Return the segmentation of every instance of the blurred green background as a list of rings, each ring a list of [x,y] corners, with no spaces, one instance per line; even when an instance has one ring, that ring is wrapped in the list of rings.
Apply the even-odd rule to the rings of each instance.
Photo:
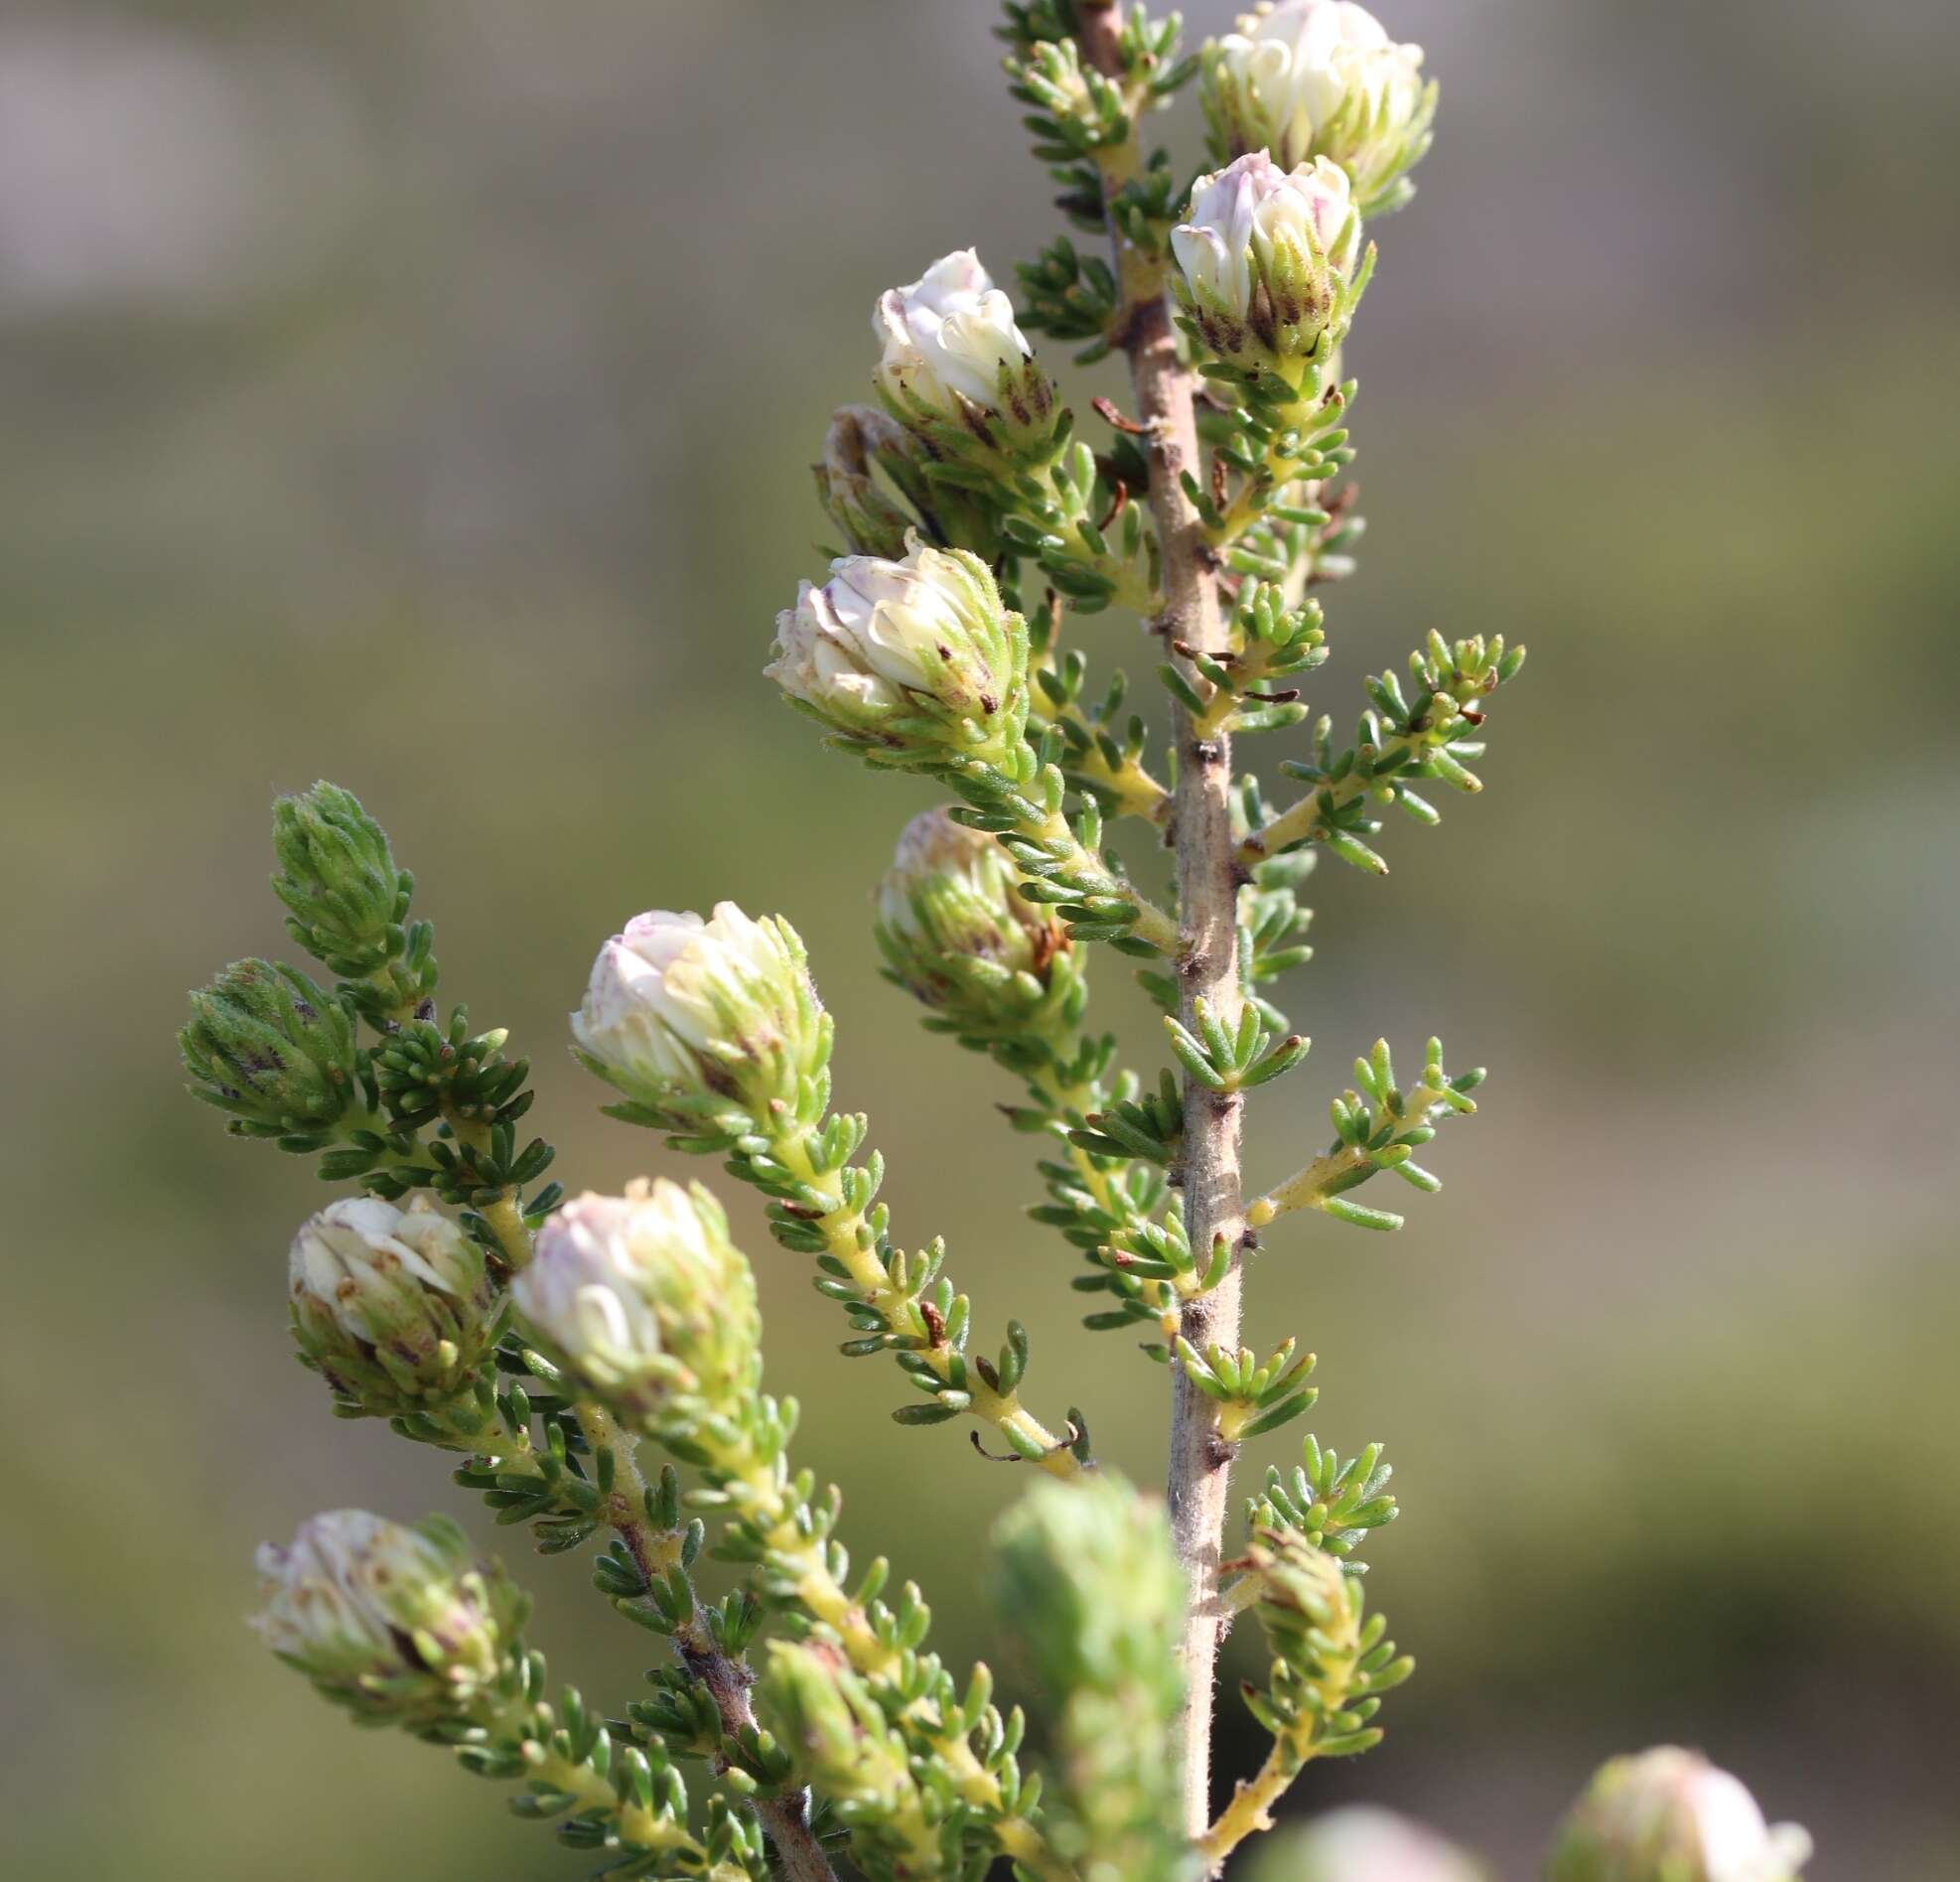
[[[991,1110],[1003,1079],[924,1035],[873,966],[867,900],[895,830],[927,795],[826,755],[760,677],[772,620],[825,534],[805,475],[832,404],[866,395],[873,293],[970,240],[1002,276],[1056,229],[998,78],[985,0],[676,6],[652,0],[14,2],[0,21],[0,445],[9,1282],[0,1346],[11,1484],[0,1528],[0,1802],[17,1876],[554,1878],[581,1866],[431,1751],[347,1729],[251,1641],[249,1548],[319,1507],[463,1508],[435,1457],[331,1418],[282,1333],[283,1246],[320,1190],[304,1164],[230,1142],[183,1095],[170,1040],[188,989],[228,958],[285,945],[266,885],[268,798],[328,774],[361,794],[419,876],[451,993],[535,1056],[542,1121],[575,1188],[680,1166],[648,1135],[606,1122],[562,1043],[595,944],[634,910],[733,897],[798,924],[839,1026],[839,1099],[872,1110],[902,1239],[946,1231],[983,1323],[1032,1322],[1037,1399],[1087,1406],[1105,1454],[1145,1479],[1160,1467],[1164,1378],[1119,1340],[1077,1331],[1068,1251],[1020,1217],[1035,1180]],[[1326,1099],[1376,1033],[1494,1068],[1481,1116],[1439,1146],[1446,1189],[1391,1239],[1310,1223],[1273,1234],[1251,1280],[1251,1325],[1319,1349],[1323,1438],[1388,1441],[1405,1504],[1370,1586],[1422,1663],[1380,1754],[1304,1781],[1301,1806],[1363,1798],[1423,1815],[1524,1877],[1561,1806],[1607,1753],[1665,1737],[1702,1745],[1818,1832],[1824,1882],[1913,1882],[1960,1873],[1954,1215],[1956,818],[1954,71],[1960,24],[1932,2],[1395,1],[1387,16],[1445,80],[1442,135],[1413,210],[1392,221],[1352,355],[1368,535],[1359,578],[1329,597],[1336,651],[1315,695],[1343,715],[1426,628],[1523,637],[1534,659],[1494,717],[1485,791],[1432,832],[1392,825],[1388,882],[1322,870],[1316,959],[1288,997],[1316,1055],[1257,1108],[1251,1170],[1275,1178],[1326,1135]],[[734,1198],[764,1277],[774,1382],[806,1403],[805,1458],[844,1487],[851,1542],[924,1581],[951,1656],[992,1652],[973,1540],[1017,1484],[947,1432],[894,1427],[895,1375],[837,1358],[841,1323]],[[537,1565],[541,1640],[610,1706],[631,1694],[647,1651],[561,1562]],[[1127,976],[1101,958],[1098,999],[1147,1056],[1159,1051]],[[1147,663],[1132,626],[1083,632],[1097,662]],[[1227,1771],[1259,1754],[1228,1703]]]

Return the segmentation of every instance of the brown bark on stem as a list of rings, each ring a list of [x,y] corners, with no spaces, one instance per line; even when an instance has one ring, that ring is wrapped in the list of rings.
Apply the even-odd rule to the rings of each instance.
[[[595,1450],[612,1447],[617,1460],[618,1486],[605,1518],[621,1537],[639,1570],[649,1582],[664,1577],[678,1556],[662,1552],[662,1536],[651,1528],[643,1514],[644,1482],[635,1459],[633,1440],[597,1406],[580,1408],[579,1417]],[[744,1664],[720,1652],[697,1617],[674,1640],[676,1654],[713,1696],[725,1734],[738,1738],[757,1723],[748,1691],[752,1676]],[[807,1790],[756,1801],[755,1809],[785,1882],[838,1882],[809,1822]]]
[[[809,1793],[804,1789],[773,1798],[757,1800],[755,1808],[784,1882],[838,1882],[809,1822]],[[725,1733],[737,1738],[757,1724],[749,1694],[750,1674],[745,1665],[715,1650],[704,1634],[699,1643],[677,1637],[676,1650],[689,1671],[699,1678],[713,1696]]]
[[[1165,612],[1153,626],[1166,640],[1210,652],[1225,648],[1215,561],[1181,482],[1183,472],[1201,475],[1194,416],[1195,377],[1181,362],[1159,272],[1129,252],[1119,234],[1116,261],[1126,291],[1148,280],[1152,290],[1127,303],[1123,333],[1150,469],[1150,503],[1161,551]],[[1215,1402],[1194,1389],[1176,1364],[1167,1491],[1174,1538],[1190,1583],[1183,1649],[1188,1690],[1179,1730],[1187,1824],[1195,1839],[1208,1829],[1214,1665],[1224,1624],[1216,1599],[1233,1447],[1219,1437]],[[1237,863],[1230,811],[1232,764],[1229,736],[1196,737],[1188,712],[1178,709],[1178,774],[1172,814],[1180,908],[1187,952],[1179,964],[1182,1018],[1190,1025],[1200,997],[1229,1028],[1240,1013],[1236,919]],[[1240,1245],[1244,1231],[1239,1149],[1241,1099],[1216,1093],[1187,1074],[1181,1183],[1187,1230],[1200,1268],[1220,1235],[1234,1252],[1220,1285],[1183,1306],[1182,1333],[1200,1351],[1212,1341],[1236,1349],[1240,1317]],[[1078,35],[1086,59],[1107,74],[1121,74],[1118,9],[1104,0],[1077,0]],[[1134,143],[1123,159],[1103,166],[1113,187],[1136,163]]]

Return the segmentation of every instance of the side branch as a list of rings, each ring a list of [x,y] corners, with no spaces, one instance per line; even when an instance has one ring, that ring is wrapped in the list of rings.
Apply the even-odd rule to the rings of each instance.
[[[596,1453],[611,1445],[617,1459],[614,1491],[604,1515],[648,1585],[683,1571],[678,1531],[657,1532],[645,1518],[646,1486],[634,1455],[635,1443],[611,1414],[597,1405],[581,1402],[576,1413]],[[750,1696],[753,1673],[742,1660],[722,1652],[697,1616],[674,1635],[674,1649],[686,1669],[712,1697],[725,1734],[736,1741],[754,1733],[758,1725]],[[836,1876],[809,1822],[808,1792],[800,1791],[755,1800],[754,1807],[787,1882],[836,1882]]]

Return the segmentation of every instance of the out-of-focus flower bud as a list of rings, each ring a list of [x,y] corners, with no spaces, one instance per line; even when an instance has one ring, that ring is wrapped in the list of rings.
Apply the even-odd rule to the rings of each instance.
[[[257,1555],[267,1603],[252,1624],[277,1657],[306,1675],[324,1695],[349,1709],[358,1722],[427,1732],[462,1719],[507,1669],[528,1602],[496,1568],[479,1566],[460,1527],[440,1517],[406,1528],[359,1510],[321,1514],[302,1524],[290,1546],[263,1545]]]
[[[583,1004],[570,1021],[579,1054],[588,1067],[625,1093],[639,1120],[678,1132],[709,1128],[713,1118],[735,1111],[757,1116],[776,1102],[794,1103],[802,1081],[822,1068],[829,1037],[807,970],[806,952],[794,932],[780,917],[752,920],[732,902],[723,901],[707,921],[693,912],[650,911],[635,917],[600,950]]]
[[[1011,1039],[1078,1019],[1087,994],[1078,958],[1060,925],[1021,894],[1015,870],[994,838],[957,822],[942,808],[915,816],[902,832],[893,863],[881,886],[875,931],[893,978],[933,1011],[927,1025],[974,1039]]]
[[[774,658],[766,669],[792,700],[875,759],[929,767],[954,755],[998,763],[1020,742],[1027,714],[1027,635],[1021,618],[1005,609],[987,566],[969,552],[933,549],[914,537],[903,561],[852,555],[832,562],[830,578],[822,587],[803,582],[795,607],[778,614]]]
[[[1023,458],[1045,458],[1051,447],[1057,415],[1052,384],[1032,358],[1033,350],[1017,325],[1009,296],[997,289],[972,249],[942,256],[916,283],[885,291],[874,308],[873,327],[883,350],[875,380],[892,413],[948,455],[976,447]]]
[[[1036,1671],[1059,1704],[1052,1789],[1045,1798],[1045,1826],[1053,1850],[1087,1882],[1178,1882],[1192,1872],[1175,1785],[1165,1783],[1164,1748],[1185,1689],[1179,1655],[1186,1587],[1163,1507],[1107,1471],[1079,1485],[1044,1480],[1025,1494],[996,1526],[997,1604],[1026,1642]]]
[[[380,1416],[403,1415],[450,1399],[469,1386],[494,1344],[498,1316],[484,1252],[460,1227],[418,1198],[406,1211],[373,1196],[339,1200],[307,1220],[293,1240],[288,1265],[294,1332],[303,1360],[326,1377],[348,1409]]]
[[[1697,1753],[1672,1746],[1610,1760],[1599,1771],[1567,1820],[1548,1870],[1549,1882],[1792,1882],[1811,1855],[1811,1838],[1795,1824],[1768,1825],[1747,1787]]]
[[[353,1022],[342,1003],[295,969],[253,958],[231,964],[209,986],[192,995],[193,1017],[178,1036],[193,1094],[232,1115],[234,1129],[248,1135],[310,1138],[319,1141],[359,1097],[359,1071]]]
[[[1286,4],[1258,9],[1240,19],[1237,31],[1206,47],[1201,93],[1220,160],[1265,148],[1285,168],[1325,155],[1347,172],[1360,213],[1375,216],[1399,207],[1414,191],[1404,178],[1431,146],[1437,87],[1421,77],[1422,48],[1393,42],[1372,13],[1348,0],[1287,0]]]
[[[758,1385],[761,1326],[752,1270],[729,1239],[724,1212],[707,1189],[662,1181],[633,1183],[623,1198],[588,1193],[565,1205],[544,1224],[532,1261],[514,1279],[512,1293],[522,1314],[588,1392],[641,1434],[682,1440],[703,1418],[735,1412]]]
[[[1354,1806],[1330,1812],[1301,1829],[1263,1840],[1247,1871],[1247,1882],[1483,1882],[1484,1871],[1467,1855],[1426,1829],[1384,1810]]]
[[[1326,335],[1336,345],[1347,330],[1368,269],[1361,256],[1360,225],[1344,171],[1324,157],[1285,171],[1261,150],[1195,182],[1186,222],[1172,231],[1180,297],[1202,339],[1221,358],[1246,366],[1279,366],[1314,352]]]
[[[303,795],[280,797],[273,810],[273,845],[278,868],[272,879],[273,890],[289,911],[288,930],[298,943],[344,978],[358,978],[383,968],[402,952],[413,878],[395,865],[386,834],[350,792],[323,780]]]
[[[1007,1512],[994,1532],[1002,1609],[1025,1635],[1044,1682],[1063,1693],[1086,1687],[1109,1691],[1140,1686],[1175,1697],[1182,1688],[1176,1663],[1185,1594],[1184,1576],[1171,1545],[1168,1519],[1160,1502],[1143,1498],[1125,1480],[1106,1470],[1083,1484],[1038,1483]]]

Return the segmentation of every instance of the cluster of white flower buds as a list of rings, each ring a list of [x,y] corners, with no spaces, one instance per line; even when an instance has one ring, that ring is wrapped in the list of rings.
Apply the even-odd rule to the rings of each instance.
[[[1258,8],[1205,51],[1202,93],[1220,160],[1265,148],[1286,169],[1326,156],[1346,172],[1360,213],[1373,217],[1400,206],[1413,191],[1405,175],[1430,147],[1437,88],[1421,76],[1422,49],[1393,41],[1373,14],[1350,0],[1287,0],[1286,4]]]
[[[1204,53],[1203,96],[1221,169],[1196,181],[1186,220],[1172,232],[1179,295],[1194,333],[1220,358],[1247,370],[1279,370],[1297,384],[1300,362],[1340,344],[1372,266],[1372,248],[1363,248],[1360,219],[1399,208],[1414,191],[1407,174],[1429,148],[1437,89],[1421,77],[1422,49],[1394,42],[1370,12],[1348,0],[1290,0],[1281,6],[1262,5]]]
[[[303,1361],[323,1375],[346,1407],[370,1415],[394,1416],[436,1406],[469,1387],[492,1348],[500,1321],[484,1251],[462,1228],[418,1197],[405,1211],[373,1196],[339,1199],[307,1220],[293,1239],[288,1260],[293,1330]]]
[[[928,1023],[973,1039],[1020,1038],[1078,1020],[1087,991],[1078,952],[1045,908],[1024,898],[1007,854],[992,837],[958,822],[942,808],[918,814],[905,827],[879,894],[875,933],[893,978],[934,1012]]]
[[[765,669],[791,699],[870,757],[927,767],[950,760],[1001,765],[1022,741],[1028,711],[1028,640],[1022,619],[1004,607],[990,570],[968,551],[934,549],[914,536],[902,562],[862,554],[837,559],[824,586],[803,582],[795,606],[778,614],[774,660]]]
[[[681,1440],[703,1419],[733,1412],[758,1388],[761,1325],[752,1269],[729,1239],[726,1216],[708,1190],[663,1180],[633,1183],[622,1198],[588,1193],[566,1204],[543,1226],[532,1261],[512,1283],[515,1302],[533,1330],[589,1395],[638,1434]]]
[[[820,1072],[828,1053],[829,1030],[808,975],[805,949],[792,929],[779,918],[752,919],[724,900],[707,920],[692,912],[649,911],[634,918],[600,949],[582,1006],[570,1021],[580,1055],[588,1067],[626,1095],[626,1115],[683,1135],[712,1129],[716,1118],[738,1113],[751,1115],[796,1099],[804,1081]]]
[[[436,1516],[411,1528],[356,1510],[322,1514],[303,1522],[290,1546],[262,1545],[257,1561],[265,1583],[266,1606],[252,1623],[274,1654],[364,1723],[430,1731],[464,1720],[506,1673],[527,1603],[497,1568],[479,1565],[460,1527]]]

